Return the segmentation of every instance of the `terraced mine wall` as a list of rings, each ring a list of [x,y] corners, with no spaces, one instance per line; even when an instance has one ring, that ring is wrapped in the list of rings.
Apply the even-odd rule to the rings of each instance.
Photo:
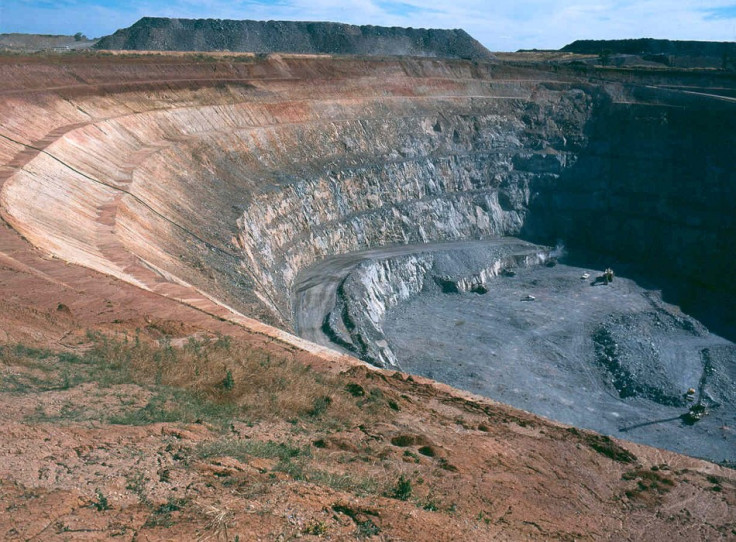
[[[735,288],[719,274],[734,264],[727,239],[733,239],[733,185],[732,130],[719,136],[708,118],[731,127],[734,106],[724,98],[642,89],[626,81],[591,81],[575,72],[515,68],[496,63],[410,58],[365,59],[274,55],[266,58],[222,55],[211,59],[144,56],[88,56],[62,61],[3,59],[0,69],[8,87],[2,91],[0,145],[1,216],[35,245],[59,258],[108,273],[140,286],[203,307],[208,303],[290,330],[293,322],[292,289],[297,273],[327,256],[380,246],[524,235],[571,241],[577,248],[640,258],[652,274],[660,273],[663,262],[681,258],[682,265],[668,267],[673,276],[731,295]]]

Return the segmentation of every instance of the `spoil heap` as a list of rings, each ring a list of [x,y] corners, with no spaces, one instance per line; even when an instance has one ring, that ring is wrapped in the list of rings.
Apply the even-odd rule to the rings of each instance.
[[[492,58],[488,50],[463,30],[423,29],[371,26],[357,26],[338,23],[320,22],[270,21],[202,19],[175,19],[144,17],[133,25],[100,40],[95,46],[99,49],[179,51],[232,51],[262,53],[330,54],[376,56],[397,55],[485,60]]]

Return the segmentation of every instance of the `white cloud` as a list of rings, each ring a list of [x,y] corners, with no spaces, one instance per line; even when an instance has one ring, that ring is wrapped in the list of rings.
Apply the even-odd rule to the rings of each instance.
[[[74,33],[79,30],[91,36],[112,33],[115,29],[129,26],[143,15],[194,18],[230,18],[234,19],[334,21],[355,24],[448,28],[463,28],[492,50],[514,50],[520,48],[558,48],[576,39],[605,39],[644,37],[736,41],[736,18],[710,16],[717,8],[736,13],[736,0],[590,0],[456,0],[432,5],[420,0],[358,0],[348,3],[338,0],[275,0],[270,2],[254,0],[131,0],[116,8],[112,0],[97,3],[93,0],[60,0],[7,2],[0,0],[0,32]]]

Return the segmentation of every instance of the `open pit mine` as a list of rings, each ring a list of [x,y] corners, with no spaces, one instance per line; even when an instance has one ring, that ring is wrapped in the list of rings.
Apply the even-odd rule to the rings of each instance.
[[[427,377],[570,425],[716,462],[736,463],[736,327],[734,323],[736,248],[736,80],[729,71],[650,67],[616,68],[523,55],[489,55],[472,44],[473,58],[450,58],[440,50],[424,56],[358,56],[327,54],[145,53],[94,53],[54,56],[8,56],[0,58],[0,215],[5,223],[0,263],[83,290],[111,279],[146,298],[177,305],[338,364],[355,357],[379,367]],[[138,32],[109,37],[121,47]],[[89,270],[85,280],[68,278],[74,268]],[[7,328],[4,341],[11,344],[22,332]]]

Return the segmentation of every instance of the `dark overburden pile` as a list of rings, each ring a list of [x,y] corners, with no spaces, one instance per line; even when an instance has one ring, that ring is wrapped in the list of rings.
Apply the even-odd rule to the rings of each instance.
[[[277,52],[311,54],[343,54],[376,56],[404,55],[430,57],[480,59],[492,59],[490,52],[463,30],[423,29],[371,26],[357,26],[338,23],[319,22],[271,21],[200,19],[174,19],[145,17],[128,28],[119,30],[112,35],[101,39],[95,46],[99,49],[185,51],[229,51],[263,53]]]

